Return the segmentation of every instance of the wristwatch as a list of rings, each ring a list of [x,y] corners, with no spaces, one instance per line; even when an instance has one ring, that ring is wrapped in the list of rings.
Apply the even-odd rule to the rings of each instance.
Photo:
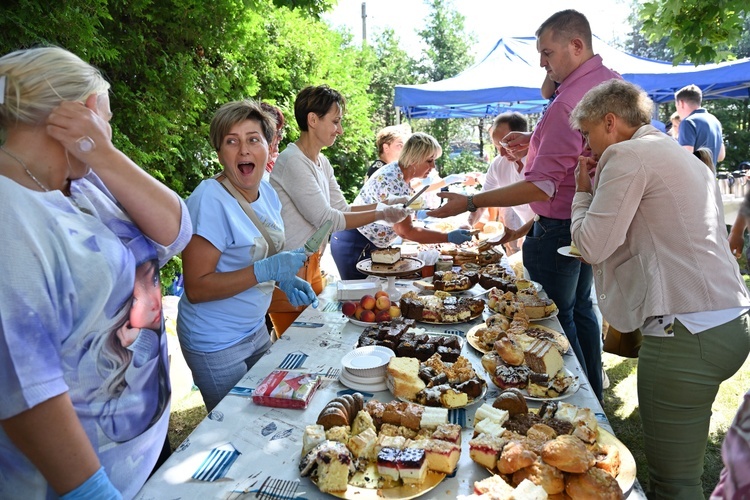
[[[467,197],[467,208],[469,212],[476,212],[477,208],[474,203],[473,201],[473,197],[474,195],[472,194]]]

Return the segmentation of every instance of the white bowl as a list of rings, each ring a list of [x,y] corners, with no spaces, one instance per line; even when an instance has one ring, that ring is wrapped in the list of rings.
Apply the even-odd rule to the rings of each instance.
[[[366,346],[357,348],[345,355],[342,359],[342,364],[347,371],[356,376],[364,378],[370,378],[385,377],[389,360],[396,355],[391,349],[380,346]]]

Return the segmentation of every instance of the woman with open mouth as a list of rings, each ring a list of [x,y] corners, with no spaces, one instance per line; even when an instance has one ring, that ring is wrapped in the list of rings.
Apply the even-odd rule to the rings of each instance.
[[[227,103],[217,111],[210,125],[210,140],[224,169],[219,175],[201,182],[186,202],[193,223],[194,235],[182,254],[185,294],[179,302],[177,331],[184,356],[209,413],[270,347],[271,342],[265,319],[276,284],[296,306],[314,303],[317,299],[309,284],[295,276],[306,259],[303,250],[281,252],[284,242],[284,227],[281,216],[281,204],[273,188],[262,180],[276,127],[275,118],[252,100]]]

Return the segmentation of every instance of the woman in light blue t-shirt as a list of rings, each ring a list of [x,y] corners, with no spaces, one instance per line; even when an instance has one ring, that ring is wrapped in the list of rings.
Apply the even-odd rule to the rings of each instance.
[[[276,284],[296,306],[317,303],[316,296],[309,284],[295,275],[307,258],[302,249],[277,253],[284,245],[284,232],[279,198],[268,182],[262,180],[268,157],[269,144],[275,136],[276,124],[274,118],[253,101],[246,100],[227,103],[217,111],[210,125],[210,140],[224,169],[219,177],[203,180],[186,202],[194,228],[194,235],[183,253],[184,295],[179,303],[177,331],[184,356],[209,413],[269,348],[272,342],[264,320]],[[256,226],[238,200],[250,206],[262,228]]]

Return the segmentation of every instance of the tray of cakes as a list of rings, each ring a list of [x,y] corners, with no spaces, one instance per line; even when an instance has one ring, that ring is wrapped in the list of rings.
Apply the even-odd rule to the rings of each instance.
[[[299,469],[302,476],[308,476],[321,491],[344,499],[409,499],[418,497],[430,491],[455,470],[461,451],[461,426],[448,423],[448,411],[442,408],[428,408],[406,402],[394,401],[387,403],[371,400],[366,403],[359,392],[338,397],[327,403],[319,415],[316,423],[305,428]]]
[[[423,362],[415,358],[405,357],[397,357],[391,358],[387,368],[386,383],[393,396],[402,401],[414,402],[424,406],[450,408],[448,409],[461,408],[474,404],[483,398],[487,390],[487,384],[485,380],[478,376],[467,358],[461,356],[453,363],[444,362],[440,355],[436,353],[427,360]]]
[[[424,262],[416,257],[402,257],[400,248],[391,247],[383,249],[372,250],[370,259],[364,259],[356,263],[357,270],[365,274],[381,276],[400,276],[412,274],[418,271],[424,267]]]
[[[541,297],[533,287],[529,287],[515,292],[504,292],[500,289],[494,288],[489,291],[487,305],[488,309],[494,313],[499,313],[504,315],[509,318],[513,318],[516,313],[522,312],[526,314],[530,321],[540,321],[553,318],[557,315],[559,311],[554,301],[546,297]]]
[[[486,318],[483,324],[476,325],[466,332],[466,341],[475,349],[484,354],[493,350],[495,342],[500,338],[508,335],[508,331],[512,321],[502,314],[495,314]],[[563,333],[547,327],[534,323],[529,325],[521,332],[516,329],[513,333],[522,333],[526,336],[534,338],[539,338],[553,342],[558,349],[562,354],[566,353],[570,348],[570,344],[567,338]],[[520,322],[521,316],[518,317]]]
[[[448,255],[452,257],[454,265],[460,267],[464,264],[469,263],[477,264],[482,266],[499,263],[503,259],[504,255],[501,249],[494,246],[484,251],[480,251],[478,242],[474,240],[459,245],[449,244],[441,245],[440,249],[441,255]]]
[[[541,291],[542,287],[539,283],[523,278],[519,278],[507,262],[496,264],[485,265],[476,271],[479,276],[479,285],[488,290],[495,288],[504,292],[516,292],[528,288],[534,288],[537,292]]]
[[[424,323],[435,324],[453,324],[471,321],[481,315],[485,307],[485,301],[479,297],[458,297],[443,291],[436,291],[431,295],[420,295],[415,291],[409,291],[401,296],[399,304],[402,316]]]
[[[458,359],[465,341],[462,337],[452,334],[437,332],[429,332],[421,328],[414,327],[416,320],[400,317],[388,322],[366,327],[358,340],[357,347],[374,346],[381,346],[389,348],[401,357],[415,357],[421,361],[425,361],[438,352],[445,361],[453,362]]]
[[[595,415],[589,408],[582,408],[563,402],[545,402],[538,411],[529,410],[521,394],[512,389],[504,392],[491,404],[486,403],[475,411],[473,437],[469,443],[470,458],[496,476],[483,485],[489,490],[500,492],[521,483],[525,478],[541,486],[549,496],[564,493],[573,498],[623,499],[633,486],[636,475],[635,460],[628,448],[613,435],[598,425]]]
[[[530,325],[528,318],[525,314],[519,312],[493,343],[493,348],[482,356],[481,363],[495,385],[501,389],[516,388],[523,390],[526,398],[540,400],[554,400],[568,398],[579,389],[580,385],[578,378],[565,368],[562,356],[564,346],[552,340],[530,336],[525,333]],[[499,319],[497,325],[501,324]]]

